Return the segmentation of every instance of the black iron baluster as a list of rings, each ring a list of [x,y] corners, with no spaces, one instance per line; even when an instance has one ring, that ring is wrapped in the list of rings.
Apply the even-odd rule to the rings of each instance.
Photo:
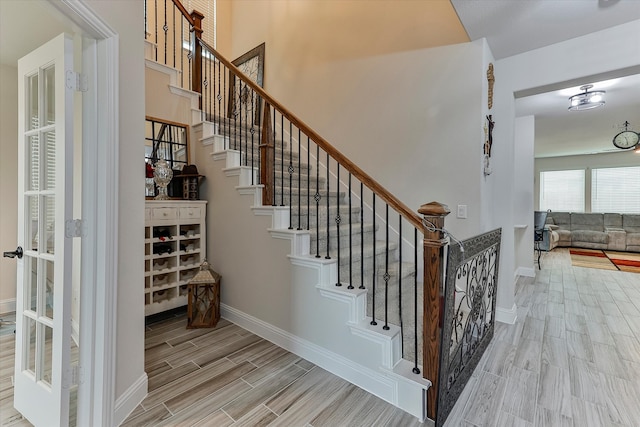
[[[388,330],[390,329],[388,325],[388,301],[389,281],[390,277],[389,272],[389,208],[388,204],[385,204],[385,223],[386,227],[385,236],[385,273],[383,277],[385,284],[385,297],[384,303],[385,317],[383,329]],[[375,255],[375,247],[374,249],[374,257]]]
[[[257,125],[256,132],[258,132],[257,147],[257,155],[258,159],[257,164],[258,173],[257,174],[257,178],[258,184],[264,184],[262,181],[262,175],[261,171],[262,165],[262,150],[260,149],[260,145],[262,141],[262,128],[261,124],[263,119],[262,116],[258,116],[258,120],[256,124]],[[262,112],[263,110],[259,107],[263,105],[262,100],[259,96],[257,99],[257,106]],[[266,102],[263,108],[267,109],[266,108]]]
[[[167,35],[168,31],[167,16],[167,0],[165,0],[164,5],[164,24],[163,28],[164,34],[164,63],[166,66],[167,62]]]
[[[232,128],[233,136],[233,149],[238,151],[238,142],[237,138],[238,126],[237,122],[238,108],[238,101],[236,101],[236,90],[238,82],[237,83],[238,78],[234,75],[230,77],[230,85],[232,85],[231,89],[234,91],[231,95],[233,103],[233,109],[231,112],[233,123],[232,122],[233,130]]]
[[[292,219],[293,215],[292,211],[293,209],[293,193],[292,195],[293,190],[292,188],[293,184],[292,182],[294,169],[293,166],[291,153],[292,145],[292,124],[289,120],[289,134],[290,138],[289,145],[289,153],[290,151],[289,160],[289,164],[288,168],[289,176],[289,208],[290,206],[289,213],[289,229],[293,229],[293,223]],[[283,159],[285,154],[283,149],[282,155]]]
[[[155,42],[155,60],[157,63],[158,59],[158,47],[157,49],[158,43],[158,1],[156,0],[154,2],[155,13],[154,14],[154,22]]]
[[[351,180],[352,176],[350,171],[349,173],[348,180],[348,204],[349,214],[348,212],[349,220],[349,282],[348,289],[354,289],[353,283],[352,260],[353,249],[352,244],[352,203]]]
[[[254,150],[255,142],[254,138],[255,134],[255,93],[253,89],[251,89],[251,131],[250,129],[251,135],[251,185],[254,185],[254,175],[255,177],[254,168],[254,157],[255,155]],[[258,169],[258,175],[260,172]]]
[[[402,247],[403,243],[402,232],[402,215],[399,214],[398,217],[399,230],[398,231],[398,242],[399,246],[398,251],[398,292],[399,297],[398,299],[400,330],[401,328],[401,355],[404,355],[404,335],[403,322],[402,299],[402,258]]]
[[[364,183],[360,182],[360,231],[361,237],[360,235],[361,245],[361,265],[360,278],[361,282],[359,288],[360,289],[365,289],[364,282],[364,208],[363,210],[364,203],[363,198],[364,200],[363,191],[363,184]]]
[[[242,104],[243,80],[242,80],[236,76],[235,80],[238,84],[238,89],[237,104],[235,110],[235,115],[236,119],[239,115],[239,126],[237,126],[237,133],[239,138],[240,158],[240,166],[244,166],[247,162],[243,162],[243,140],[245,139],[243,134],[243,123]]]
[[[273,130],[272,128],[273,135],[273,139],[272,139],[274,147],[273,148],[273,169],[272,167],[273,173],[273,206],[277,206],[276,199],[276,163],[277,161],[275,153],[276,151],[276,127],[277,123],[276,118],[276,109],[274,106],[273,111]]]
[[[180,29],[181,33],[180,40],[180,68],[182,77],[181,86],[183,88],[185,87],[184,76],[184,55],[183,51],[184,41],[184,24],[185,20],[183,16],[180,21]]]
[[[158,159],[157,154],[156,143],[158,147],[160,143],[160,141],[154,141],[157,137],[156,130],[155,132],[156,127],[156,123],[155,121],[151,121],[151,125],[152,129],[151,133],[152,135],[152,143],[154,148],[152,152],[151,153],[151,161],[153,166],[155,167],[155,163]]]
[[[375,204],[376,196],[375,192],[371,192],[373,196],[372,201],[373,229],[373,236],[372,240],[373,244],[373,252],[372,263],[373,267],[372,280],[372,319],[370,323],[372,325],[377,325],[375,314],[376,280],[376,235],[376,211]]]
[[[173,28],[172,26],[173,40],[173,68],[176,68],[176,10],[175,5],[172,10],[173,10],[173,17],[172,21]]]
[[[204,73],[204,80],[202,83],[202,97],[204,98],[204,102],[202,102],[202,108],[204,111],[204,120],[206,121],[212,119],[211,114],[211,89],[209,85],[211,81],[211,62],[206,59],[202,61],[202,66]],[[207,98],[209,102],[209,108],[207,108]],[[207,49],[203,51],[208,52]]]
[[[341,221],[340,212],[340,199],[339,201],[340,193],[340,164],[337,162],[336,197],[337,207],[336,215],[335,219],[337,236],[336,235],[337,249],[337,281],[336,286],[342,286],[340,278],[341,245],[340,238],[340,225]]]
[[[209,72],[207,81],[209,82],[206,92],[208,104],[208,109],[205,116],[207,121],[211,120],[211,121],[215,120],[213,113],[212,101],[214,91],[215,81],[215,75],[214,77],[215,69],[215,64],[212,60],[210,53],[207,49],[207,60]]]
[[[148,23],[147,8],[148,7],[147,0],[144,0],[144,27],[145,39],[146,41],[148,37],[147,36],[148,33],[147,28]]]
[[[330,170],[329,166],[330,158],[327,151],[326,158],[326,183],[327,185],[326,204],[326,254],[325,259],[329,259],[331,258],[329,253],[330,249],[330,215],[329,211],[330,197]]]
[[[285,205],[284,200],[284,115],[281,114],[281,147],[280,145],[281,153],[281,203],[280,207]]]
[[[228,148],[231,149],[231,133],[229,129],[231,123],[229,118],[228,103],[229,102],[225,102],[222,106],[221,113],[221,120],[223,121],[223,125],[225,138],[228,138]],[[221,93],[228,96],[227,85],[227,69],[225,65],[222,69],[222,64],[221,67],[221,72],[223,79],[223,89]],[[223,99],[225,97],[221,95]]]
[[[190,30],[189,35],[189,53],[187,54],[188,64],[188,75],[189,73],[188,82],[188,87],[190,90],[193,89],[192,84],[193,81],[192,76],[192,59],[194,54],[195,44],[192,40],[192,34]],[[202,117],[202,112],[201,114],[201,119]]]
[[[214,125],[215,133],[218,134],[220,133],[219,121],[216,117],[216,104],[213,98],[215,93],[217,97],[216,80],[216,75],[217,75],[215,58],[210,58],[212,71],[211,89],[208,100],[211,117],[209,119]]]
[[[221,133],[223,138],[223,147],[225,150],[229,148],[227,138],[223,131],[223,125],[222,119],[223,117],[221,101],[222,101],[221,88],[221,83],[222,65],[220,61],[217,61],[217,72],[218,88],[216,98],[218,102],[218,107],[217,112],[214,113],[214,116],[217,116],[218,126],[217,133]],[[214,67],[216,64],[214,61]]]
[[[302,191],[301,182],[301,132],[298,127],[298,225],[297,230],[302,230],[301,223],[301,195]]]
[[[316,143],[316,191],[315,195],[316,207],[316,258],[320,258],[321,256],[319,252],[319,238],[320,240],[319,219],[320,214],[319,211],[319,203],[321,198],[319,186],[319,147]]]
[[[307,191],[307,225],[306,229],[309,230],[310,228],[310,214],[311,216],[310,209],[310,180],[311,178],[310,173],[311,169],[310,162],[310,139],[308,135],[307,136]]]
[[[420,370],[418,367],[418,331],[417,322],[419,321],[417,308],[418,304],[418,232],[417,228],[414,228],[414,268],[416,273],[414,276],[414,344],[414,366],[412,370],[413,374],[420,374]]]

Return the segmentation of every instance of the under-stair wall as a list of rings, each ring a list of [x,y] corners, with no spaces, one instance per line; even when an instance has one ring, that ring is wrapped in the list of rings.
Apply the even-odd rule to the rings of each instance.
[[[412,363],[400,360],[400,335],[397,326],[382,334],[379,326],[374,332],[366,320],[366,291],[335,287],[337,267],[335,259],[327,260],[308,256],[310,237],[306,231],[288,230],[288,209],[259,206],[258,188],[241,187],[237,169],[228,168],[227,156],[218,152],[214,161],[212,138],[192,145],[198,169],[206,178],[201,187],[201,198],[208,200],[208,259],[222,276],[222,313],[224,317],[340,376],[398,406],[422,420],[425,416],[424,397],[430,383],[411,373]],[[191,133],[194,141],[202,137],[203,125],[196,125]]]

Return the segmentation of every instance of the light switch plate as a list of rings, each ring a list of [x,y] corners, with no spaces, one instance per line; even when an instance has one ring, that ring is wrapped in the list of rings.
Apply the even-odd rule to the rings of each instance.
[[[464,219],[468,218],[467,217],[467,205],[458,205],[457,208],[457,218]]]

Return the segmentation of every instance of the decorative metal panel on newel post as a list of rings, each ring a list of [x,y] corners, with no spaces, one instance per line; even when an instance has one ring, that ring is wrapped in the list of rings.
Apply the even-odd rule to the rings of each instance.
[[[447,264],[444,305],[444,313],[440,359],[438,402],[437,407],[436,426],[442,426],[468,381],[494,334],[497,288],[501,235],[501,228],[449,246]]]
[[[188,302],[187,325],[188,329],[194,328],[215,327],[220,317],[220,282],[221,276],[210,268],[209,263],[205,260],[202,264],[198,272],[188,283]]]

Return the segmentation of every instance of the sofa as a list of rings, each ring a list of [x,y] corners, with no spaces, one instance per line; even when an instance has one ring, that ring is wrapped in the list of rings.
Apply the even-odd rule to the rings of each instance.
[[[545,228],[545,232],[548,233],[549,251],[557,246],[564,247],[574,247],[617,251],[640,252],[640,214],[596,213],[548,212]]]

